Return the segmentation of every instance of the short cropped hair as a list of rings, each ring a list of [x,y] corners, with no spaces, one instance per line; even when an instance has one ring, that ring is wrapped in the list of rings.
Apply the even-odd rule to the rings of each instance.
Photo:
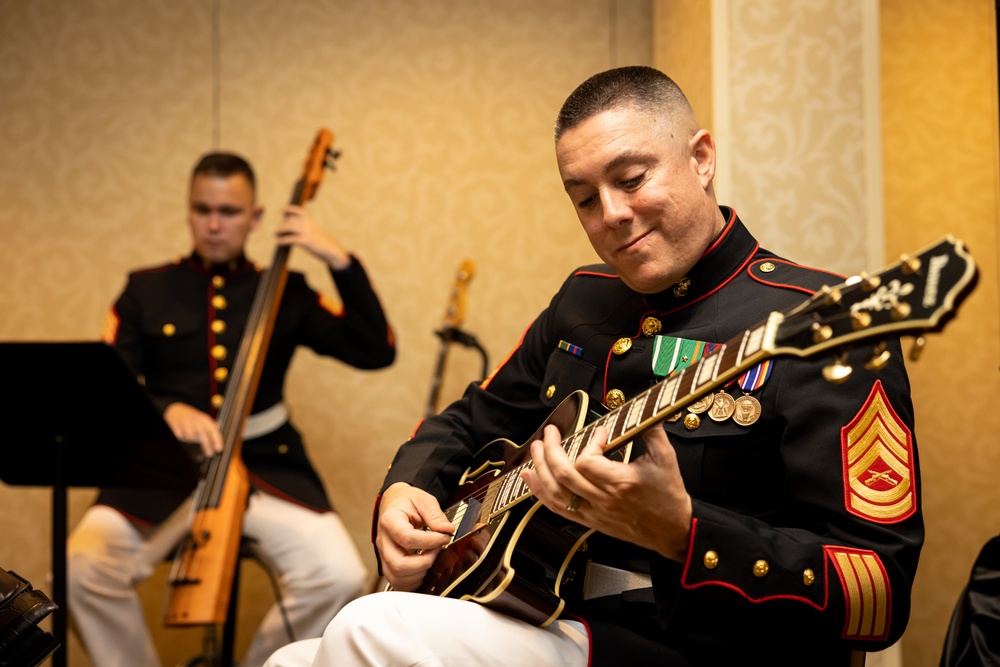
[[[239,174],[244,176],[250,185],[251,191],[255,193],[255,177],[254,172],[248,161],[237,154],[221,152],[213,152],[205,155],[201,158],[192,171],[191,179],[192,183],[197,176],[202,175],[206,176],[227,177]]]
[[[555,141],[559,140],[563,134],[589,118],[606,111],[632,105],[646,111],[672,114],[680,110],[693,119],[693,112],[685,95],[672,79],[657,69],[643,66],[626,66],[605,71],[591,77],[577,87],[564,102],[555,123]]]

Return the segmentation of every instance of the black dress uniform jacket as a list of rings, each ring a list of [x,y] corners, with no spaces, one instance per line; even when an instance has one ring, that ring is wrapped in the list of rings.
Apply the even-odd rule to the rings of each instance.
[[[890,365],[876,375],[862,366],[871,351],[851,353],[852,375],[841,385],[828,384],[820,373],[831,358],[776,357],[768,381],[750,393],[761,403],[761,417],[750,426],[705,418],[691,431],[681,421],[663,424],[675,449],[685,484],[694,501],[688,561],[680,563],[596,533],[588,538],[586,556],[596,562],[652,575],[652,588],[583,601],[568,601],[565,613],[586,620],[592,632],[591,664],[800,665],[847,665],[849,650],[879,650],[897,640],[905,628],[923,531],[908,381],[895,340]],[[477,449],[498,437],[525,443],[557,404],[574,390],[583,389],[595,407],[615,388],[629,400],[653,385],[653,337],[643,334],[642,322],[651,315],[662,323],[661,335],[721,344],[762,322],[770,312],[797,306],[822,286],[841,283],[840,277],[794,264],[763,250],[732,211],[723,208],[728,225],[684,281],[663,293],[644,295],[632,291],[604,264],[575,271],[527,331],[515,351],[482,386],[470,386],[463,398],[435,417],[424,421],[397,454],[382,489],[400,480],[425,489],[446,504]],[[612,346],[624,337],[633,345],[617,355]],[[738,387],[727,388],[736,397],[744,392]]]
[[[262,272],[244,258],[222,266],[205,266],[195,254],[174,263],[130,273],[125,289],[115,303],[102,337],[115,345],[127,364],[142,380],[155,405],[162,411],[177,400],[215,416],[222,400]],[[392,332],[360,261],[354,258],[344,270],[330,271],[342,301],[342,309],[311,290],[301,273],[289,273],[251,414],[256,414],[282,402],[285,375],[296,347],[302,345],[361,369],[377,369],[393,363],[395,353]],[[243,442],[242,454],[255,487],[316,510],[327,510],[331,507],[322,484],[310,462],[298,432],[288,421],[275,431]],[[190,493],[191,489],[157,490],[102,489],[97,502],[115,507],[137,522],[159,523]]]

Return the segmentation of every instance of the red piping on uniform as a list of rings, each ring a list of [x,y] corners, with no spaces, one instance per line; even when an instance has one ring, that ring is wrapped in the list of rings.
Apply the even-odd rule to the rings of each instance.
[[[703,254],[702,257],[704,257],[711,253],[722,241],[728,234],[737,218],[736,214],[734,209],[730,209],[730,217],[725,227],[716,239]]]
[[[782,283],[778,283],[764,280],[755,275],[752,271],[748,270],[748,274],[754,281],[768,286],[787,289],[801,292],[810,296],[815,295],[815,291],[799,286]],[[783,264],[794,267],[827,274],[833,276],[842,281],[844,276],[825,270],[802,265],[786,260],[770,258],[765,261]]]
[[[613,274],[601,272],[591,271],[578,271],[573,274],[574,277],[579,276],[590,276],[594,277],[615,278],[621,278],[617,274]]]
[[[775,600],[790,600],[804,603],[820,611],[825,610],[828,604],[829,586],[825,585],[824,592],[824,598],[822,606],[807,598],[794,595],[773,595],[760,598],[752,598],[743,590],[731,583],[719,580],[708,580],[694,584],[686,583],[690,569],[694,546],[695,536],[698,519],[693,517],[692,521],[687,560],[684,565],[681,580],[681,586],[688,591],[710,585],[717,585],[733,591],[738,594],[749,602],[758,604]],[[824,557],[824,567],[828,570],[828,559]],[[823,580],[826,585],[828,571]]]

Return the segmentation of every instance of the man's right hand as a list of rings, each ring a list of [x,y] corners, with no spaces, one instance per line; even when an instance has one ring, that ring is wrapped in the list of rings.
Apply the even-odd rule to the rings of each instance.
[[[419,587],[426,573],[434,562],[441,547],[449,543],[454,527],[442,511],[436,498],[422,490],[404,483],[395,483],[386,489],[380,501],[376,543],[382,562],[384,576],[393,588],[400,591],[412,591]]]
[[[176,402],[169,405],[164,412],[163,417],[177,439],[185,442],[196,443],[200,446],[204,457],[208,458],[223,450],[223,442],[220,430],[215,420],[209,415],[185,403]]]

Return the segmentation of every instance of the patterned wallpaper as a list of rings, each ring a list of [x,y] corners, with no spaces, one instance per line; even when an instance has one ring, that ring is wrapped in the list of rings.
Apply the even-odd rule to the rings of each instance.
[[[718,181],[720,200],[733,204],[766,248],[799,261],[846,274],[881,264],[881,238],[871,230],[880,228],[879,211],[867,210],[869,190],[879,185],[877,166],[866,163],[866,148],[878,142],[877,125],[866,125],[865,106],[878,102],[865,97],[867,89],[866,50],[877,50],[877,43],[864,43],[865,17],[864,1],[813,0],[805,3],[788,0],[720,0],[715,3],[715,114],[722,172]]]
[[[328,173],[310,210],[365,262],[398,334],[399,359],[390,369],[366,374],[302,351],[289,377],[288,399],[331,494],[369,563],[368,529],[375,492],[394,451],[422,415],[438,350],[436,336],[456,272],[466,258],[476,263],[465,326],[487,349],[491,364],[501,361],[571,268],[596,260],[563,193],[554,162],[551,128],[562,99],[584,78],[611,65],[651,62],[650,3],[607,0],[469,0],[280,2],[276,0],[0,0],[0,313],[0,340],[93,340],[129,268],[168,260],[190,250],[184,211],[188,172],[200,154],[215,147],[240,151],[254,162],[267,215],[249,250],[253,259],[266,264],[272,254],[271,234],[319,126],[331,127],[342,155],[336,171]],[[48,492],[0,485],[0,564],[42,585],[48,566]],[[450,400],[481,374],[480,358],[459,347],[449,355],[442,398]],[[250,567],[238,641],[245,642],[270,597],[262,578]],[[158,630],[165,665],[189,658],[197,648],[200,632]],[[320,290],[333,294],[326,272],[304,253],[293,253],[292,262]],[[158,627],[163,572],[144,586],[149,617]],[[94,496],[91,489],[73,490],[70,521],[75,520]],[[87,664],[75,643],[70,664]],[[218,41],[213,41],[213,15],[218,17]]]

